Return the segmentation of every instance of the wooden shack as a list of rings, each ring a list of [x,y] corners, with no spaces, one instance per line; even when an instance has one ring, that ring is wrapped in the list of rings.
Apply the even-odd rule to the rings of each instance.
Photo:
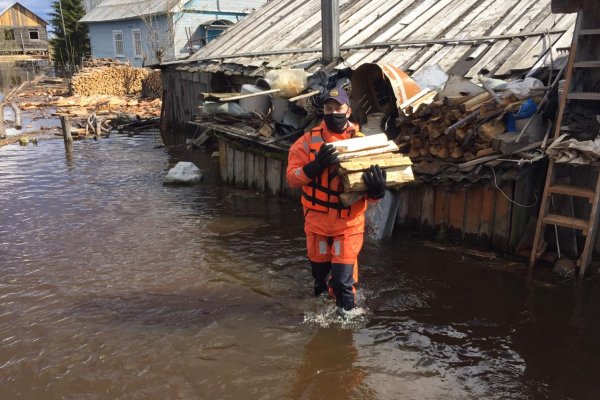
[[[0,12],[0,54],[4,55],[23,54],[33,54],[44,55],[48,54],[48,45],[47,22],[21,4],[17,2]]]
[[[330,71],[345,68],[357,69],[366,63],[391,64],[414,76],[436,65],[448,73],[469,78],[482,74],[491,77],[515,79],[534,69],[559,68],[566,62],[565,50],[570,44],[575,15],[551,16],[551,0],[531,1],[513,7],[514,2],[497,3],[493,11],[485,1],[475,8],[472,2],[461,0],[440,1],[430,8],[411,7],[412,1],[402,2],[390,10],[388,2],[381,0],[367,2],[351,1],[344,5],[340,12],[341,61],[326,65],[321,64],[320,34],[320,9],[317,0],[304,0],[292,3],[276,0],[266,5],[188,59],[162,64],[163,102],[162,135],[167,144],[183,143],[183,132],[199,133],[205,131],[215,134],[219,141],[221,177],[230,184],[275,195],[298,195],[287,187],[285,176],[288,143],[267,141],[257,137],[251,128],[219,123],[199,125],[189,124],[200,112],[200,92],[238,92],[242,84],[253,83],[273,68],[301,68],[311,74],[323,69]],[[435,238],[453,240],[500,252],[515,252],[532,216],[537,216],[545,163],[540,163],[505,169],[486,169],[477,175],[439,172],[434,179],[421,179],[394,194],[397,207],[395,231],[423,233]]]

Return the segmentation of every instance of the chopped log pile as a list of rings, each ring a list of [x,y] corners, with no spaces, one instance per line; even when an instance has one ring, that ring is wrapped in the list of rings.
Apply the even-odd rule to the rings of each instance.
[[[142,90],[142,81],[150,75],[152,71],[146,68],[137,68],[126,65],[113,65],[89,68],[85,68],[79,73],[74,76],[72,82],[72,90],[75,95],[89,96],[92,95],[111,95],[118,96],[134,94],[139,94]]]
[[[387,175],[387,187],[396,187],[414,180],[414,178],[411,167],[412,163],[410,158],[397,153],[398,149],[397,145],[392,141],[388,141],[386,134],[380,134],[369,136],[344,140],[332,143],[338,152],[341,162],[338,168],[339,173],[343,176],[344,192],[359,192],[367,189],[362,177],[364,171],[372,165],[376,164],[386,171]]]
[[[160,70],[154,70],[146,76],[142,81],[142,89],[141,91],[142,97],[153,98],[158,98],[162,96],[162,87],[161,74]]]
[[[430,102],[407,106],[403,110],[404,114],[398,119],[400,132],[395,141],[398,145],[404,148],[409,147],[408,156],[412,158],[425,157],[433,157],[445,160],[468,161],[495,153],[491,143],[497,136],[505,132],[505,127],[504,117],[506,113],[515,111],[525,101],[519,101],[513,97],[501,99],[488,92],[484,92],[473,96],[463,96],[443,97],[436,100],[432,97]]]

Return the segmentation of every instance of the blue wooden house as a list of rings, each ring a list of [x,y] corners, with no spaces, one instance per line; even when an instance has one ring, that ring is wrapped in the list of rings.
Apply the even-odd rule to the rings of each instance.
[[[104,0],[90,7],[89,12],[80,20],[88,25],[90,37],[92,56],[96,58],[111,58],[129,62],[135,66],[155,65],[170,60],[185,58],[213,39],[229,27],[263,4],[267,0],[245,0],[241,1],[221,0]]]

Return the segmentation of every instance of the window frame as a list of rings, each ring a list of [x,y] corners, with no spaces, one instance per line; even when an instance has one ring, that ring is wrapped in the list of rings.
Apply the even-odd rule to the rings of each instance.
[[[29,40],[41,40],[40,37],[40,31],[37,29],[30,29],[28,30],[29,36]],[[33,38],[32,39],[31,34],[35,32],[37,34],[37,38]]]
[[[114,30],[112,31],[113,43],[113,48],[115,55],[115,57],[125,57],[124,38],[123,31],[121,30]],[[119,35],[120,33],[121,37],[120,41],[121,43],[122,53],[118,53],[116,35]]]
[[[14,29],[4,29],[4,37],[5,41],[11,41],[16,40],[15,31]]]
[[[135,59],[141,59],[143,58],[142,39],[141,29],[137,28],[139,29],[131,29],[132,35],[133,54]],[[136,38],[136,34],[139,34],[139,47],[140,51],[141,52],[137,53]]]

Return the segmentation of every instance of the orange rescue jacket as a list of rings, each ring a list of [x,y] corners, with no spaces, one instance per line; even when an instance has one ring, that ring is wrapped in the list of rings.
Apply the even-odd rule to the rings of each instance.
[[[338,210],[338,217],[344,219],[351,219],[364,212],[367,204],[366,199],[362,198],[354,203],[349,207],[345,207],[341,201],[340,196],[343,191],[343,185],[336,166],[331,166],[324,169],[320,175],[316,177],[308,183],[302,186],[302,197],[301,201],[306,210],[311,210],[319,212],[326,213],[331,209]],[[323,128],[320,126],[313,128],[310,132],[309,157],[309,161],[314,161],[322,145],[326,143],[323,133]],[[344,132],[351,137],[365,136],[352,126]]]

